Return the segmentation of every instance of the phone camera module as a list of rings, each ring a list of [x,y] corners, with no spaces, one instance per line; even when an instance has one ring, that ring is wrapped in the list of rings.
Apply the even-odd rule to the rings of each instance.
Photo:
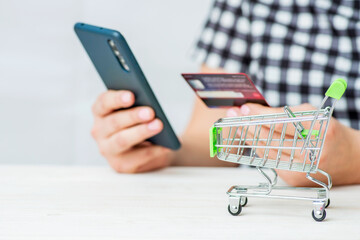
[[[120,64],[125,71],[130,71],[130,69],[124,58],[121,53],[118,49],[113,40],[109,39],[111,40],[108,40],[108,43],[117,59]]]

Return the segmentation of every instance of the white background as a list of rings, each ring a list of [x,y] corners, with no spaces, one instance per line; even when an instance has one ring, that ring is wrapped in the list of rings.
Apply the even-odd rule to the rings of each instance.
[[[92,121],[90,108],[97,95],[105,89],[100,79],[73,31],[73,24],[78,21],[115,29],[123,33],[126,37],[176,132],[180,133],[185,127],[191,112],[194,95],[180,76],[180,72],[195,72],[199,70],[199,65],[191,59],[191,51],[199,35],[211,5],[211,0],[193,1],[189,0],[173,1],[159,0],[145,1],[114,0],[98,1],[47,1],[43,0],[29,1],[20,1],[0,0],[0,163],[53,164],[104,164],[105,160],[99,154],[95,143],[90,136]]]

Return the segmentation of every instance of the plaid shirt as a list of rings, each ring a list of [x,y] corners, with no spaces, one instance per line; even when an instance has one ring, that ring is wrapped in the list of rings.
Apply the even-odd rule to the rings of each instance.
[[[334,116],[344,124],[360,130],[360,1],[302,0],[295,1],[283,0],[219,0],[214,3],[203,31],[197,44],[196,58],[210,67],[220,67],[230,72],[243,72],[248,73],[254,82],[260,89],[271,106],[296,105],[307,102],[315,106],[319,105],[332,81],[339,77],[345,78],[348,83],[348,87],[342,99],[339,100],[335,108]]]

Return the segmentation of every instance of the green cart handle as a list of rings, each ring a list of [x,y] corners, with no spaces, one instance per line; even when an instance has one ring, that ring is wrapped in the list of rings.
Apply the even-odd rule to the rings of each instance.
[[[338,100],[341,98],[345,91],[347,87],[347,83],[344,79],[340,78],[334,81],[328,89],[326,93],[324,94],[327,96]]]
[[[347,84],[345,80],[341,78],[338,78],[332,83],[328,89],[325,94],[326,96],[323,100],[314,117],[314,119],[311,124],[310,129],[306,131],[308,132],[301,133],[303,137],[306,136],[303,146],[300,152],[301,155],[308,144],[312,135],[316,135],[316,132],[313,132],[313,128],[316,120],[318,117],[320,109],[322,108],[326,101],[328,97],[335,98],[333,99],[339,100],[342,96],[347,88]],[[332,104],[332,110],[330,111],[333,111],[334,105],[336,101]]]
[[[218,149],[215,145],[216,145],[217,138],[217,134],[223,129],[221,128],[217,128],[213,126],[209,129],[210,151],[210,157],[212,157],[216,156]],[[220,147],[219,150],[221,149]]]

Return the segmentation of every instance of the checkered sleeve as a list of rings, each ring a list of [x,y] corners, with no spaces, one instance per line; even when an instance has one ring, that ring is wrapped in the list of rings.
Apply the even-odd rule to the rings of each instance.
[[[244,72],[248,74],[259,89],[264,95],[270,105],[274,107],[287,105],[291,106],[306,103],[318,106],[331,82],[338,77],[347,78],[348,86],[343,98],[338,101],[334,116],[344,124],[360,130],[360,1],[348,1],[344,0],[334,1],[307,0],[295,1],[262,0],[216,0],[214,3],[196,46],[195,60],[212,68],[222,68],[229,72]]]
[[[200,63],[205,64],[209,67],[214,68],[224,68],[231,72],[248,72],[248,62],[246,52],[248,48],[247,41],[248,43],[249,20],[245,17],[242,18],[243,14],[242,5],[243,4],[242,0],[224,1],[218,0],[215,1],[206,21],[204,28],[197,43],[195,52],[194,53],[196,61]]]

